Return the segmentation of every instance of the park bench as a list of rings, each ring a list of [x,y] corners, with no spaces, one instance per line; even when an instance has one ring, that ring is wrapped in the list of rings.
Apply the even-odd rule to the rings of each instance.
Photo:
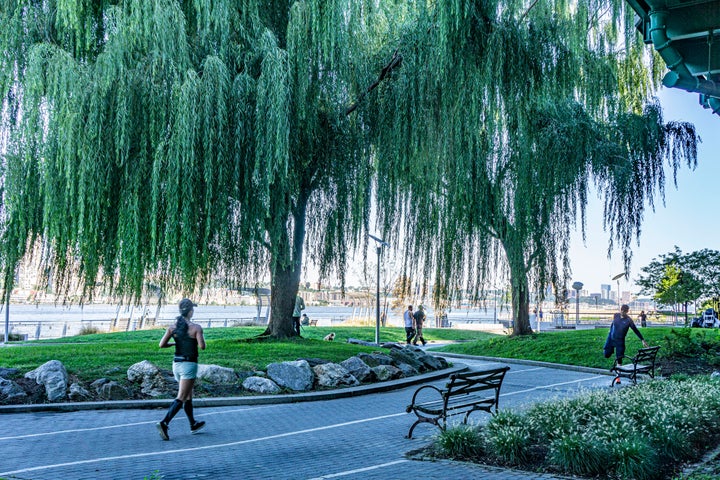
[[[318,320],[316,319],[311,319],[309,322],[309,326],[317,326]]]
[[[501,368],[465,373],[458,373],[450,376],[444,390],[431,385],[425,385],[417,389],[414,393],[411,404],[406,407],[407,413],[415,412],[417,419],[410,428],[407,438],[411,438],[414,428],[421,423],[430,423],[437,426],[442,430],[446,429],[447,417],[459,414],[466,414],[462,423],[466,423],[470,414],[475,411],[485,411],[492,414],[493,408],[497,413],[499,398],[499,393],[505,374],[511,368],[506,366]]]
[[[655,375],[655,366],[657,353],[661,346],[652,346],[654,347],[641,348],[636,355],[632,358],[630,363],[626,365],[618,365],[617,358],[611,371],[615,376],[612,382],[611,387],[620,382],[620,378],[628,378],[632,381],[633,385],[637,385],[637,375],[647,375],[653,379]]]

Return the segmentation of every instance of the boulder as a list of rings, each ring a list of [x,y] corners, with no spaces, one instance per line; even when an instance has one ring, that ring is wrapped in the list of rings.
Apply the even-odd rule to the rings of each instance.
[[[243,388],[247,390],[255,393],[266,394],[274,394],[280,392],[280,387],[276,383],[269,379],[262,377],[252,376],[245,379],[242,384]]]
[[[394,366],[390,365],[379,365],[371,368],[378,381],[385,381],[401,377],[403,372],[398,368]]]
[[[360,384],[356,377],[352,375],[349,371],[339,364],[333,363],[325,363],[327,364],[318,365],[313,368],[319,386],[324,387],[334,388],[342,386],[356,386]]]
[[[90,400],[92,397],[89,391],[84,388],[78,383],[72,383],[69,388],[68,398],[73,401],[78,402]]]
[[[399,363],[398,362],[397,367],[401,370],[404,377],[409,377],[417,375],[420,373],[416,368],[408,364],[403,363]]]
[[[23,388],[17,383],[13,381],[4,378],[0,378],[0,401],[12,401],[24,399],[27,395]]]
[[[373,380],[374,376],[373,372],[367,364],[357,356],[354,356],[347,359],[340,364],[354,376],[358,381],[363,382],[369,382]]]
[[[421,372],[436,370],[440,370],[448,367],[447,361],[442,357],[437,357],[428,353],[422,349],[412,345],[400,346],[396,345],[389,352],[391,357],[398,363],[406,363],[413,366]]]
[[[325,359],[317,358],[302,358],[297,360],[303,360],[307,361],[310,367],[313,368],[318,365],[327,364],[325,363],[330,363],[330,361]]]
[[[232,384],[237,382],[238,377],[233,369],[216,365],[211,365],[199,364],[198,369],[197,378],[214,384]]]
[[[19,373],[19,369],[15,368],[8,368],[0,367],[0,378],[9,378],[15,376]]]
[[[146,360],[144,360],[129,367],[127,371],[127,377],[129,381],[136,383],[141,382],[141,392],[147,396],[156,397],[163,396],[168,388],[167,381],[157,366]]]
[[[393,365],[393,358],[380,352],[366,353],[363,352],[356,355],[370,367],[375,367],[379,365]]]
[[[107,400],[124,400],[130,398],[131,394],[129,390],[125,387],[114,381],[108,381],[101,386],[98,393],[101,398]]]
[[[296,391],[306,391],[312,388],[315,378],[314,374],[307,361],[302,360],[291,362],[272,363],[267,366],[267,371],[268,377],[281,387],[287,388]]]
[[[60,361],[52,360],[42,365],[36,369],[26,373],[25,378],[33,379],[39,384],[44,385],[46,394],[49,401],[53,402],[65,399],[67,394],[68,382],[68,374],[63,364]]]
[[[377,344],[370,342],[353,338],[348,338],[346,343],[368,346],[377,346]]]
[[[419,354],[411,349],[414,347],[400,348],[391,348],[389,352],[390,356],[394,359],[396,365],[402,363],[409,365],[421,372],[427,371],[428,369],[425,363],[421,359]]]

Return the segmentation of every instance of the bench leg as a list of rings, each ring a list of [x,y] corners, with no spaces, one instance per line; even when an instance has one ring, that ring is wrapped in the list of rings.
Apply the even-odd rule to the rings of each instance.
[[[438,422],[438,418],[433,418],[418,416],[418,418],[413,424],[410,428],[408,434],[405,438],[412,439],[412,434],[416,426],[422,423],[430,423],[436,426],[442,430],[444,430],[443,426]]]

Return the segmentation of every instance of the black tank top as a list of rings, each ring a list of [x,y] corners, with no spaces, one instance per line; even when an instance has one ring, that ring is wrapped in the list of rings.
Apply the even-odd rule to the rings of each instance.
[[[198,346],[197,339],[189,336],[186,329],[183,334],[178,334],[177,329],[173,333],[173,337],[175,340],[175,357],[176,361],[181,361],[180,358],[183,357],[185,361],[198,363]]]

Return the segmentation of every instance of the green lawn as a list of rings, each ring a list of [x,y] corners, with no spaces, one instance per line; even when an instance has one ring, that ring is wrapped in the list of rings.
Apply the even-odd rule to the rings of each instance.
[[[53,359],[64,363],[69,373],[87,382],[103,377],[122,379],[130,365],[145,360],[167,369],[171,367],[172,349],[159,349],[157,345],[164,331],[157,329],[132,332],[87,335],[40,341],[17,343],[10,347],[0,349],[0,367],[16,367],[23,373]],[[263,331],[263,327],[247,327],[206,329],[207,350],[201,353],[201,362],[229,367],[237,371],[264,370],[269,363],[307,358],[319,358],[339,362],[362,351],[374,351],[378,347],[368,347],[346,343],[349,337],[374,342],[374,327],[337,327],[303,327],[303,338],[286,341],[256,340],[255,337]],[[430,341],[459,343],[439,347],[441,351],[494,357],[526,359],[590,367],[609,368],[613,361],[603,357],[602,349],[607,333],[607,329],[550,332],[515,338],[470,330],[424,328],[425,338]],[[678,355],[702,355],[711,360],[720,358],[720,336],[716,330],[655,327],[642,330],[649,343],[662,346],[659,356]],[[380,330],[380,341],[405,342],[404,329],[388,327]],[[627,343],[627,352],[631,355],[641,347],[640,341],[630,331]],[[328,342],[321,339],[331,331],[336,333],[336,341]]]
[[[33,369],[50,360],[60,360],[71,375],[77,375],[79,379],[88,382],[103,377],[120,380],[124,377],[129,366],[143,360],[147,360],[163,368],[170,369],[172,360],[172,349],[159,349],[158,344],[164,331],[158,329],[130,332],[86,335],[21,343],[15,342],[13,347],[0,349],[0,367],[17,368],[23,373]],[[214,328],[205,330],[207,349],[201,353],[201,363],[214,364],[232,368],[237,371],[264,370],[269,363],[295,360],[299,358],[320,358],[336,362],[342,361],[362,351],[375,351],[378,347],[369,347],[346,343],[349,337],[367,341],[374,341],[375,331],[373,327],[303,327],[303,338],[285,341],[259,340],[253,339],[263,331],[261,327]],[[488,339],[491,335],[482,332],[447,329],[424,329],[425,338],[430,341],[451,341]],[[381,342],[405,340],[404,328],[381,328],[380,337]],[[323,341],[324,336],[331,332],[336,332],[335,342]]]
[[[588,330],[565,330],[553,332],[545,332],[522,337],[494,336],[481,341],[455,344],[440,348],[441,351],[473,355],[534,360],[571,365],[601,368],[611,368],[614,359],[604,359],[602,349],[608,333],[608,327]],[[689,357],[702,356],[712,364],[720,364],[720,336],[717,329],[698,329],[662,327],[640,329],[649,345],[658,345],[662,347],[659,353],[660,358],[676,355]],[[633,356],[642,345],[640,341],[630,330],[626,343],[626,355]]]

